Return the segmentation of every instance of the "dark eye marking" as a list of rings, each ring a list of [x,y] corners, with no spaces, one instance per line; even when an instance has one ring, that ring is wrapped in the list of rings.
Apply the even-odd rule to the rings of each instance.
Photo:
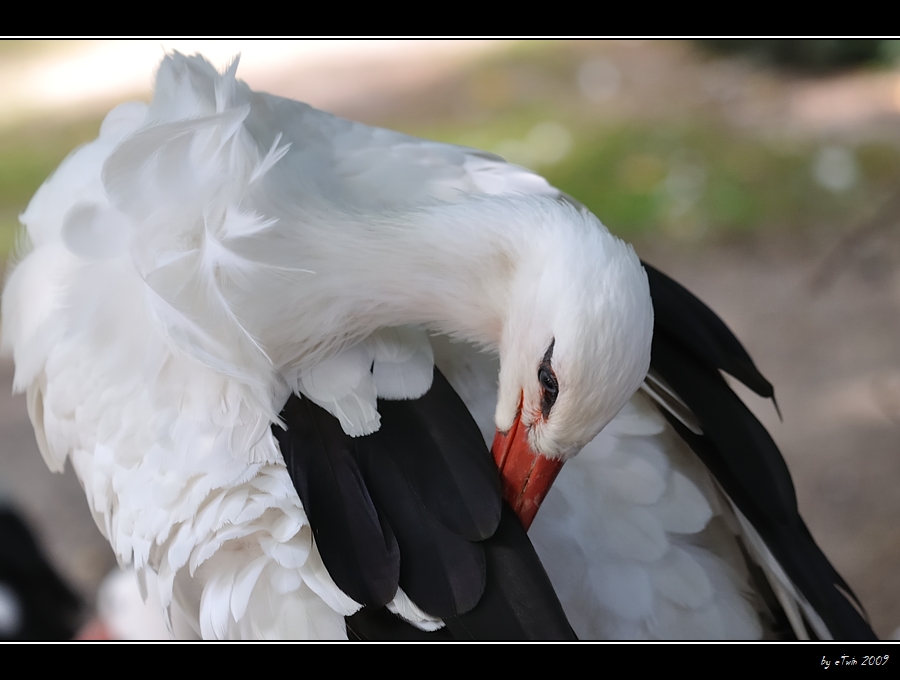
[[[549,417],[550,411],[557,400],[559,389],[557,379],[551,365],[551,361],[555,340],[554,338],[551,342],[546,352],[539,365],[538,378],[542,388],[541,409],[542,415],[545,420]]]
[[[539,370],[538,376],[544,390],[555,395],[558,393],[558,385],[555,376],[550,368],[542,365]]]

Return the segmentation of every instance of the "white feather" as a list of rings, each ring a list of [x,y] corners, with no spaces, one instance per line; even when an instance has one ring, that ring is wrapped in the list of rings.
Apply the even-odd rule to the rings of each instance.
[[[371,370],[374,354],[368,343],[360,343],[320,362],[311,368],[297,372],[295,382],[288,376],[288,384],[308,398],[338,418],[344,431],[351,436],[362,436],[376,431],[381,423],[376,404],[376,386]]]
[[[676,604],[688,608],[698,608],[708,603],[713,598],[713,591],[712,584],[701,566],[680,548],[673,546],[662,560],[656,563],[650,571],[650,580],[655,590],[662,596],[671,600]]]
[[[444,622],[437,618],[429,615],[418,607],[407,595],[402,588],[398,588],[397,594],[391,602],[387,604],[387,609],[396,615],[411,623],[421,629],[427,631],[433,631],[444,627]]]
[[[381,329],[371,336],[369,340],[374,350],[373,376],[378,397],[388,399],[415,399],[421,397],[430,389],[433,375],[434,357],[428,337],[423,331],[407,327]]]
[[[692,534],[701,531],[709,522],[713,514],[709,503],[697,487],[686,477],[678,471],[674,471],[663,495],[652,510],[660,524],[667,532],[676,533]]]

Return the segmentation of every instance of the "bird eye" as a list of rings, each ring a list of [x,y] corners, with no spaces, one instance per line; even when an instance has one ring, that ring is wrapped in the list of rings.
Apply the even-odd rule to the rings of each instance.
[[[542,386],[545,390],[554,394],[558,394],[558,385],[554,375],[553,375],[552,370],[545,366],[541,366],[539,370],[538,376]]]
[[[558,382],[548,362],[542,362],[538,372],[538,378],[542,388],[541,410],[544,419],[548,418],[551,409],[557,400],[558,394]]]

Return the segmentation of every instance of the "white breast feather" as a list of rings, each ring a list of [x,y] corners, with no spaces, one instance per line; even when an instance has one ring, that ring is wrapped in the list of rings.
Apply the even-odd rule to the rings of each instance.
[[[703,491],[692,479],[709,477],[707,472],[659,415],[649,398],[639,392],[610,425],[574,459],[568,461],[544,502],[529,533],[579,637],[609,639],[757,639],[763,634],[758,613],[749,595],[749,578],[732,532],[723,529]]]

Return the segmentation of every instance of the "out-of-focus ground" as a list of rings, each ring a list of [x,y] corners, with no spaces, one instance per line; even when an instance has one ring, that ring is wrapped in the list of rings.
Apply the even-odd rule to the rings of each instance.
[[[643,257],[687,286],[724,318],[774,385],[784,419],[781,423],[771,405],[740,390],[780,446],[794,475],[801,511],[820,545],[862,600],[879,635],[888,636],[900,625],[900,492],[900,242],[892,202],[900,188],[900,70],[888,64],[821,75],[780,70],[741,57],[712,54],[686,43],[622,42],[513,45],[483,42],[475,44],[205,45],[220,66],[234,50],[244,51],[239,72],[253,87],[295,97],[353,119],[491,150],[535,169],[591,207],[612,230],[633,241]],[[10,244],[14,217],[43,178],[75,144],[95,136],[102,111],[131,93],[145,98],[159,47],[81,43],[0,50],[0,85],[14,94],[0,108],[0,243]],[[37,450],[22,396],[9,396],[13,368],[9,359],[0,362],[0,486],[25,510],[64,573],[89,599],[114,559],[92,522],[76,478],[49,474]],[[107,78],[95,84],[88,79],[95,71]]]

